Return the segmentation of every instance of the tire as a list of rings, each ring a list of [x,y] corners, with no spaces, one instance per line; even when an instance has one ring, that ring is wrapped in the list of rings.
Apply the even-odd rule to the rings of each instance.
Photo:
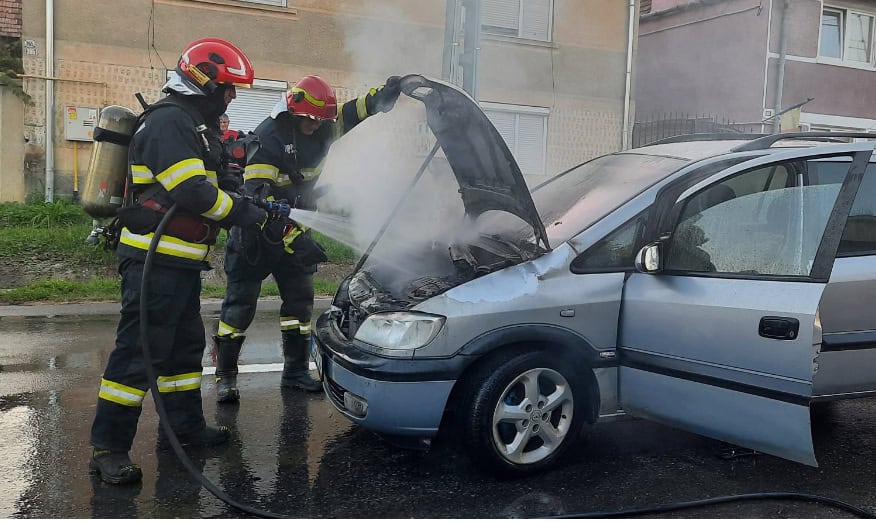
[[[562,354],[533,351],[508,355],[485,363],[481,372],[475,374],[460,409],[464,416],[463,443],[477,466],[499,477],[517,477],[535,473],[551,468],[568,448],[573,446],[580,435],[589,410],[586,378],[582,378],[585,369],[578,368],[563,359]]]

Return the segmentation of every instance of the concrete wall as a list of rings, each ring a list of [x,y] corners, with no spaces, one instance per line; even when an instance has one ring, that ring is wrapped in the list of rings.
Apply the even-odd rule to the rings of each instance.
[[[63,110],[65,105],[101,106],[115,104],[138,108],[134,93],[140,91],[149,101],[157,99],[167,68],[174,67],[182,46],[203,36],[220,36],[238,44],[252,60],[257,78],[293,82],[305,74],[319,74],[332,83],[341,99],[357,95],[393,74],[419,73],[440,78],[444,43],[445,0],[289,0],[289,9],[225,0],[55,0],[55,76],[71,81],[55,82],[55,193],[60,196],[72,193],[73,144],[63,139]],[[548,172],[554,172],[621,147],[626,42],[627,2],[618,0],[555,0],[554,43],[539,44],[501,37],[483,39],[481,62],[481,99],[485,101],[549,107]],[[45,80],[29,79],[25,87],[36,103],[25,112],[25,133],[30,140],[26,168],[30,190],[41,190],[44,171],[45,124],[44,120]],[[23,8],[23,38],[35,42],[35,53],[23,56],[26,74],[45,75],[45,1],[25,1]],[[79,171],[86,169],[91,146],[80,144]],[[106,82],[105,87],[74,81]],[[151,38],[150,19],[154,20],[154,43]]]
[[[21,100],[14,96],[9,89],[0,87],[0,135],[3,139],[0,143],[0,201],[22,201],[25,196],[25,188],[23,167],[24,163],[24,130],[23,121],[24,105]]]

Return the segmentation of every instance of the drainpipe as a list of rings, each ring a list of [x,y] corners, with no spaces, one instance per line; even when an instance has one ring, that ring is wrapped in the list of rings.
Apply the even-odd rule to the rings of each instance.
[[[54,81],[50,78],[54,78],[54,0],[46,0],[46,74],[47,78],[46,85],[45,124],[45,202],[54,202],[54,99]]]
[[[787,29],[789,16],[790,0],[784,0],[781,23],[779,56],[777,76],[773,130],[774,134],[781,132],[781,118],[779,115],[782,110],[783,86],[784,82],[788,31]]]
[[[634,34],[636,10],[636,0],[629,0],[629,12],[627,52],[625,82],[625,90],[623,116],[622,146],[622,150],[628,149],[630,145],[630,128],[631,90],[633,59]]]

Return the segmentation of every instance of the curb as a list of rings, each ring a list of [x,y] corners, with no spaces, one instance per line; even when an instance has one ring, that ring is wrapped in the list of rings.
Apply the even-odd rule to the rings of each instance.
[[[41,304],[31,305],[0,306],[0,319],[14,317],[45,317],[50,318],[72,316],[118,316],[120,306],[119,302],[104,302],[100,303]],[[202,315],[216,314],[220,312],[222,300],[218,299],[209,299],[201,301],[201,311]],[[280,311],[281,299],[259,299],[258,304],[258,312]],[[314,309],[327,309],[331,302],[331,298],[325,297],[316,297],[314,301]]]

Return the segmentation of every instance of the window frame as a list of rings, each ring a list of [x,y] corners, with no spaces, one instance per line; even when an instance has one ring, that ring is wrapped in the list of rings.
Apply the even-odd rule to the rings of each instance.
[[[518,0],[519,4],[518,20],[517,25],[517,34],[513,35],[505,33],[492,31],[487,28],[497,26],[488,26],[483,24],[482,18],[480,30],[481,34],[488,35],[492,37],[507,38],[517,41],[529,42],[553,43],[553,32],[555,8],[555,0],[549,0],[549,9],[548,24],[545,39],[531,38],[522,36],[524,17],[524,4],[527,0]]]
[[[501,112],[515,115],[514,136],[514,141],[513,146],[507,144],[515,160],[520,165],[517,152],[519,145],[519,137],[520,115],[533,116],[539,116],[543,118],[542,141],[541,145],[542,153],[542,160],[540,168],[540,172],[526,172],[521,166],[521,172],[527,176],[543,176],[547,174],[547,151],[550,109],[546,107],[528,106],[491,102],[480,102],[481,109],[486,113],[491,112]]]
[[[833,5],[823,4],[820,14],[818,28],[817,61],[821,63],[869,69],[876,68],[876,12],[870,12]],[[871,18],[869,62],[846,59],[846,53],[849,35],[848,26],[850,14],[865,16]],[[840,14],[840,29],[841,33],[840,52],[842,57],[838,58],[822,55],[822,34],[823,22],[825,11]]]

